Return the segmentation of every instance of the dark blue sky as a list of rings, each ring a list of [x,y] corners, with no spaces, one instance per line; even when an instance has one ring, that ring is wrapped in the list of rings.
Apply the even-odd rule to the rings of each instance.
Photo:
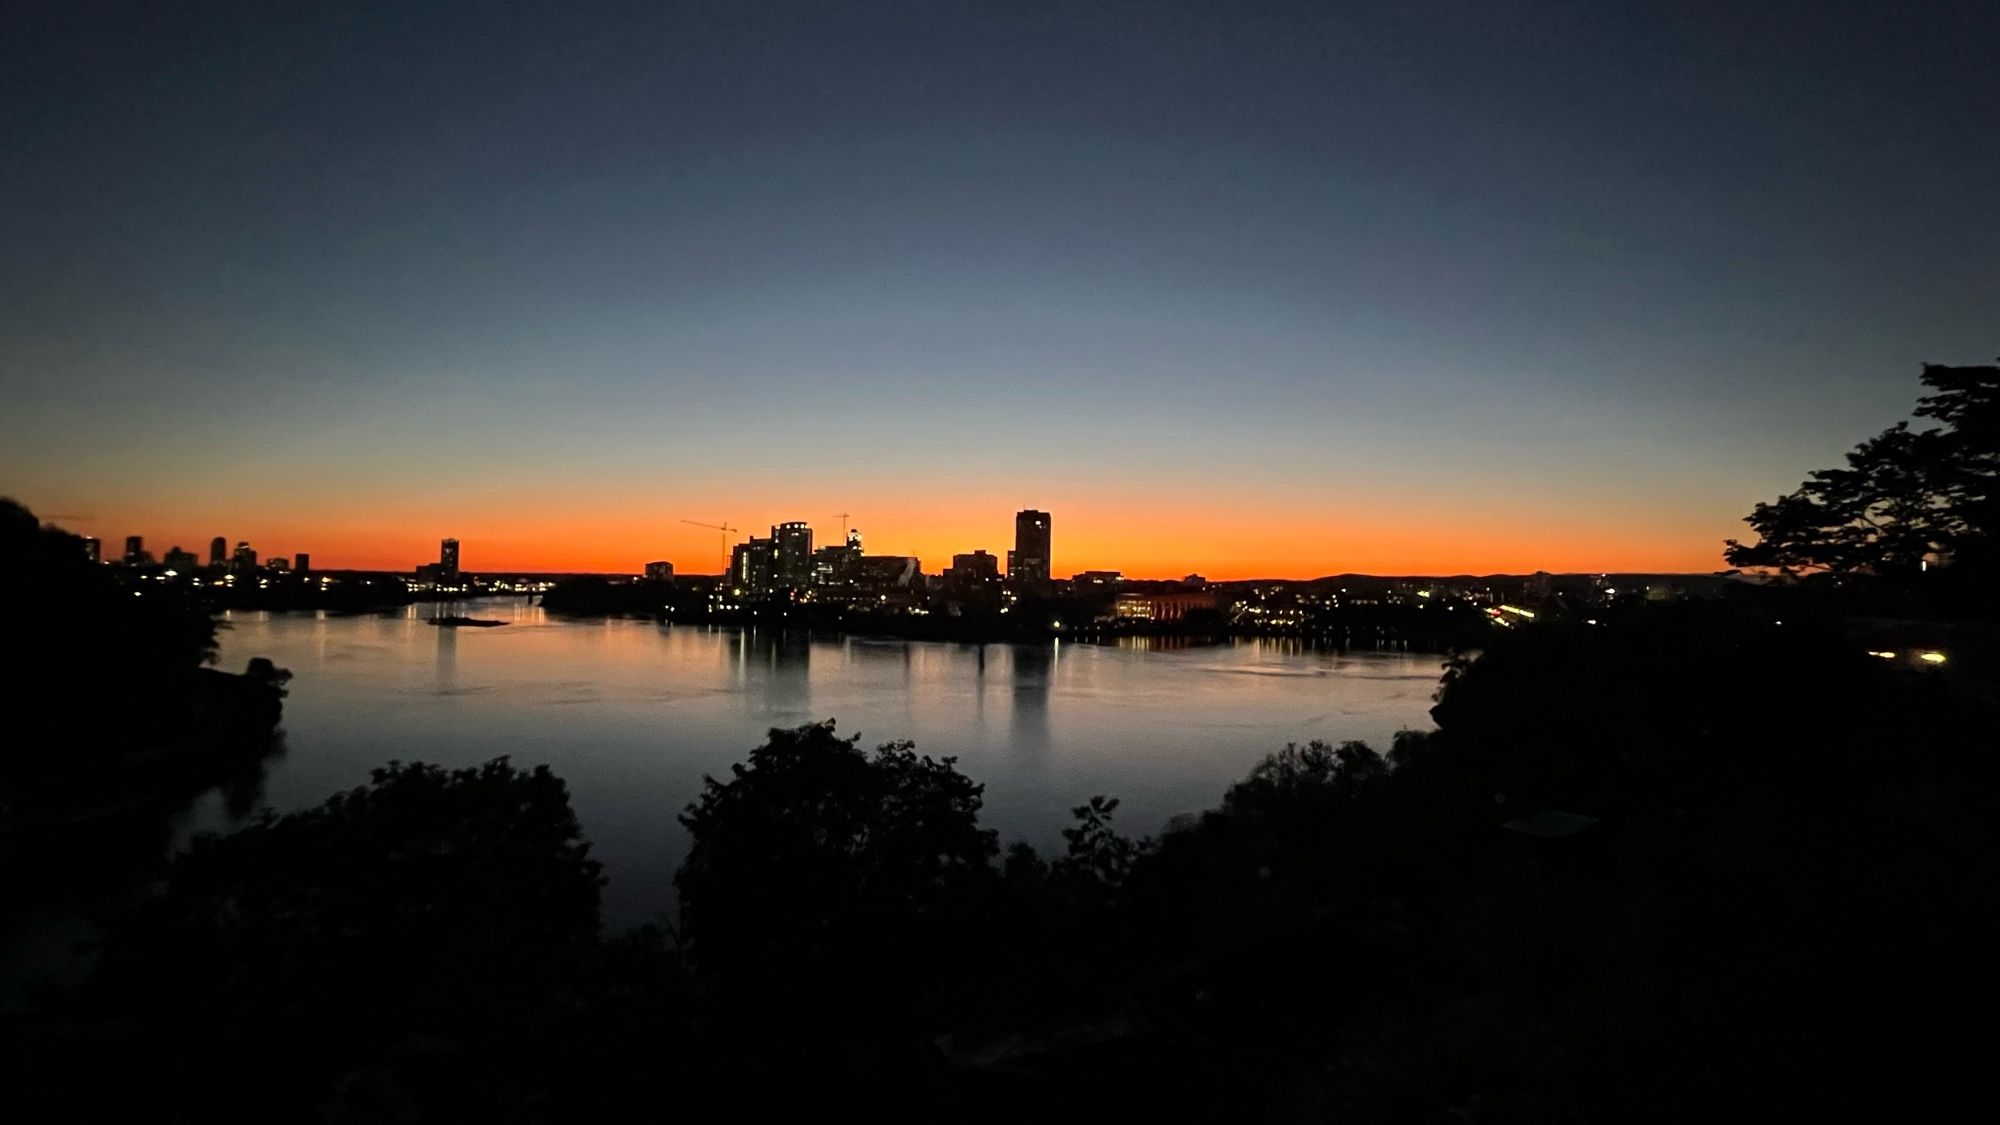
[[[852,509],[885,550],[996,548],[1019,504],[1057,509],[1073,564],[1222,572],[1615,567],[1709,568],[1741,514],[1908,410],[1920,361],[1987,362],[2000,348],[2000,5],[1680,4],[401,4],[45,5],[0,16],[0,382],[0,489],[108,534],[301,536],[357,563],[396,562],[447,524],[519,564],[575,562],[585,539],[617,556],[712,550],[679,516],[757,523]]]

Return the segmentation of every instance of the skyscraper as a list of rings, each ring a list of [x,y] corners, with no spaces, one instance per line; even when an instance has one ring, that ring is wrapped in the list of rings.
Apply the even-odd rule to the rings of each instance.
[[[460,572],[460,558],[459,541],[455,538],[443,538],[441,542],[439,565],[439,578],[445,581],[456,581]]]
[[[1049,513],[1031,509],[1017,512],[1015,548],[1008,555],[1008,577],[1014,584],[1044,591],[1049,585],[1051,574],[1052,519]]]
[[[247,541],[239,541],[234,550],[231,564],[234,569],[241,570],[254,570],[257,566],[258,558],[256,552]]]
[[[296,572],[304,573],[310,570],[311,555],[306,552],[300,552],[295,555],[294,562]]]
[[[102,548],[101,541],[95,537],[83,537],[83,546],[86,556],[91,563],[100,563],[102,556]]]
[[[772,574],[774,585],[781,588],[802,589],[810,585],[813,575],[813,538],[811,529],[804,521],[790,521],[773,526],[771,540],[773,545]]]
[[[127,565],[140,565],[144,560],[145,553],[142,536],[134,535],[126,537],[123,557],[123,562]]]
[[[208,564],[213,567],[222,567],[228,562],[228,549],[226,537],[218,536],[212,539],[209,548]]]
[[[769,592],[772,576],[773,540],[769,538],[753,537],[746,542],[735,546],[732,551],[730,579],[733,588],[740,596],[760,597]]]

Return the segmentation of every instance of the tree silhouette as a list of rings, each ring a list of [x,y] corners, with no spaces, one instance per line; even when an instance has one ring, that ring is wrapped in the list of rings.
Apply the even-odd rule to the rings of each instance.
[[[1268,815],[1302,799],[1323,794],[1338,800],[1352,800],[1366,784],[1388,772],[1386,762],[1365,743],[1351,740],[1335,746],[1315,739],[1303,746],[1293,744],[1261,761],[1244,781],[1236,783],[1224,794],[1223,811],[1237,815]]]
[[[1726,540],[1725,557],[1732,567],[1775,569],[1783,573],[1828,572],[1908,580],[1930,559],[1944,559],[1983,569],[1990,565],[2000,481],[2000,366],[1953,367],[1925,364],[1920,381],[1934,392],[1920,399],[1914,414],[1941,424],[1935,428],[1915,431],[1902,421],[1848,453],[1846,467],[1815,471],[1797,491],[1756,506],[1746,520],[1759,535],[1755,543]]]
[[[0,893],[0,916],[13,904],[81,882],[87,867],[104,876],[161,858],[159,823],[169,804],[251,767],[270,750],[282,707],[284,673],[268,664],[254,677],[231,676],[202,667],[216,656],[217,620],[198,592],[180,583],[146,581],[144,572],[90,563],[81,538],[38,521],[32,512],[12,500],[0,499],[0,679],[19,706],[10,709],[0,741]]]
[[[784,1008],[853,1001],[851,1018],[865,1025],[878,1016],[937,1003],[937,989],[964,986],[964,936],[983,897],[995,883],[996,834],[977,826],[982,788],[955,770],[954,759],[919,756],[908,742],[887,743],[869,755],[827,722],[777,730],[723,781],[707,777],[703,793],[681,817],[694,842],[675,880],[681,895],[681,930],[693,963],[747,1003]]]
[[[424,1082],[448,1080],[447,1103],[461,1110],[507,1111],[510,1093],[538,1088],[530,1062],[552,1049],[544,1037],[565,1014],[599,946],[599,865],[590,859],[563,782],[544,767],[517,771],[502,758],[473,770],[391,762],[362,786],[311,809],[265,821],[226,837],[204,837],[174,863],[163,892],[113,935],[98,982],[106,1018],[134,1059],[127,1083],[149,1074],[168,1105],[194,1105],[221,1086],[271,1099],[259,1109],[287,1119],[359,1082],[358,1104],[423,1098]]]
[[[1059,876],[1079,879],[1096,888],[1115,890],[1122,887],[1146,849],[1144,842],[1136,842],[1116,831],[1111,824],[1120,800],[1099,795],[1091,797],[1085,805],[1075,807],[1070,811],[1077,824],[1061,831],[1066,843],[1066,854],[1052,869]]]
[[[690,601],[689,593],[669,582],[654,580],[613,583],[600,576],[586,575],[563,579],[542,595],[542,604],[547,612],[571,616],[604,616],[624,614],[657,614],[673,605],[676,600],[685,603]]]
[[[0,498],[0,611],[0,670],[14,677],[78,676],[88,670],[95,675],[149,675],[195,667],[214,658],[217,626],[210,610],[178,586],[165,583],[137,598],[114,579],[113,568],[89,563],[82,538],[52,526],[43,526],[29,509],[10,499]]]

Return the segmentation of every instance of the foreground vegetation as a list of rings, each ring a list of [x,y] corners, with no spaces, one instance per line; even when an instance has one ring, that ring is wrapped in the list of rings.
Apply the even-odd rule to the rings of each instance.
[[[0,926],[24,908],[104,879],[127,878],[133,866],[155,861],[166,843],[168,814],[196,793],[241,779],[275,748],[287,673],[259,660],[237,675],[207,667],[216,655],[217,620],[196,591],[169,583],[137,592],[120,583],[111,568],[89,563],[81,538],[42,524],[22,505],[0,501],[0,681],[8,693],[7,732],[0,740]]]
[[[645,1096],[700,1116],[830,1104],[887,1116],[995,1116],[1087,1095],[1129,1114],[1438,1120],[1676,1120],[1695,1112],[1800,1114],[1939,1098],[1983,1070],[1991,1042],[1959,1032],[1997,1001],[1982,934],[1995,911],[1992,704],[1968,677],[1890,667],[1833,633],[1716,608],[1672,607],[1621,629],[1516,629],[1447,673],[1432,732],[1402,734],[1385,755],[1359,743],[1286,747],[1223,795],[1219,807],[1146,841],[1118,833],[1115,800],[1085,802],[1060,854],[1008,848],[978,824],[980,786],[904,743],[867,752],[826,723],[779,731],[681,815],[695,844],[680,872],[677,926],[606,937],[596,909],[601,879],[557,777],[497,762],[473,771],[391,764],[360,790],[195,848],[176,862],[166,888],[113,931],[96,978],[12,1028],[44,1108],[112,1105],[129,1094],[189,1114],[226,1092],[274,1118],[570,1120]]]

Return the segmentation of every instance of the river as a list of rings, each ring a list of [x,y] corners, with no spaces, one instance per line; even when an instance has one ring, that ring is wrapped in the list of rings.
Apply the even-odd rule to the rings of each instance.
[[[912,738],[921,753],[957,756],[959,769],[985,785],[984,825],[1047,850],[1059,847],[1069,808],[1098,793],[1122,799],[1116,822],[1130,834],[1156,833],[1172,816],[1215,806],[1227,786],[1287,741],[1363,739],[1384,750],[1397,729],[1426,728],[1441,658],[1430,654],[1328,651],[1285,640],[1243,640],[1211,646],[1132,637],[1122,644],[1027,647],[788,635],[740,628],[668,626],[638,620],[566,621],[518,600],[491,600],[365,616],[238,612],[225,616],[220,667],[238,671],[251,656],[266,656],[295,674],[285,708],[283,752],[271,760],[250,807],[295,810],[366,781],[370,768],[395,758],[466,767],[504,755],[520,766],[547,764],[566,780],[579,818],[608,877],[604,913],[613,928],[641,923],[670,908],[672,875],[688,843],[676,816],[698,794],[704,774],[723,775],[773,728],[831,718],[866,745]],[[245,809],[240,794],[232,814],[217,793],[201,800],[187,818],[187,830],[226,828]],[[502,628],[437,627],[426,618],[451,612],[507,622]]]

